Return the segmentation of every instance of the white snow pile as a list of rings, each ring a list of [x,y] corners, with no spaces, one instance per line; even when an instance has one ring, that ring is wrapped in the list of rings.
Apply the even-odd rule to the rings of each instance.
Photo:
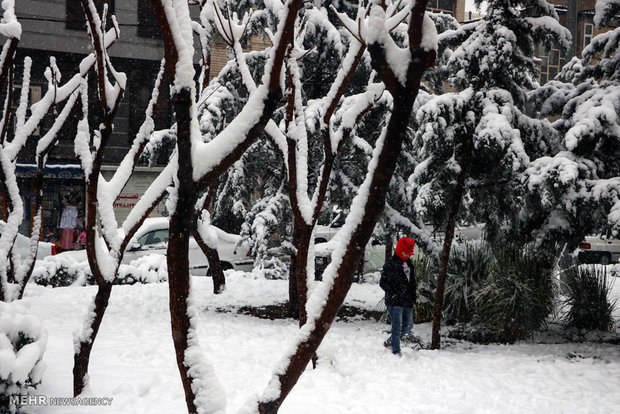
[[[16,407],[11,405],[9,400],[11,397],[26,396],[39,385],[45,371],[45,365],[43,358],[47,341],[47,334],[39,318],[31,313],[26,305],[21,301],[9,302],[0,302],[0,412],[5,413],[12,412]]]
[[[574,343],[554,333],[508,345],[479,345],[443,337],[441,351],[416,348],[411,342],[403,345],[403,358],[396,357],[382,347],[390,325],[361,318],[336,320],[317,351],[318,363],[316,370],[308,367],[279,410],[281,414],[352,413],[541,413],[613,413],[620,407],[620,347],[615,343],[582,340]],[[171,337],[167,283],[115,286],[91,356],[89,387],[83,396],[111,404],[94,406],[49,404],[30,408],[38,414],[105,413],[140,413],[163,414],[187,412]],[[192,303],[200,347],[222,385],[220,398],[225,399],[226,413],[255,413],[256,401],[264,391],[276,365],[299,333],[298,321],[290,319],[262,319],[235,312],[242,306],[264,307],[287,302],[288,281],[268,279],[241,272],[226,271],[226,290],[214,296],[211,277],[192,277]],[[50,398],[72,397],[73,331],[80,327],[97,288],[93,286],[73,286],[51,289],[31,283],[26,288],[24,300],[50,333],[44,359],[48,367],[37,393]],[[372,311],[384,295],[376,283],[354,283],[344,304]],[[431,340],[431,323],[414,326],[414,333],[426,344]],[[611,299],[620,297],[620,283],[614,283]],[[620,309],[615,309],[616,324],[620,321]],[[313,282],[314,289],[324,282]]]
[[[68,257],[58,256],[48,256],[43,260],[37,261],[31,277],[36,284],[58,287],[74,285],[79,286],[94,284],[93,276],[87,261],[78,261]],[[146,256],[140,257],[127,264],[120,265],[114,284],[157,283],[167,281],[168,277],[166,255],[153,254]]]

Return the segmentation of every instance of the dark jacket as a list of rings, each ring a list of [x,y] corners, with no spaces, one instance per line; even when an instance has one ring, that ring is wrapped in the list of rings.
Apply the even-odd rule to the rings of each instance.
[[[410,269],[410,279],[408,282],[404,271],[402,259],[394,254],[385,264],[381,272],[380,286],[385,292],[385,305],[411,307],[416,303],[416,281],[412,262],[410,258],[406,262]]]

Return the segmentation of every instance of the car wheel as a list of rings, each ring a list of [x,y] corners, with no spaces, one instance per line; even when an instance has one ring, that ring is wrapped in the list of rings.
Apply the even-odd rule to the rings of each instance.
[[[602,254],[600,259],[600,263],[603,265],[609,265],[611,262],[611,258],[609,254]]]

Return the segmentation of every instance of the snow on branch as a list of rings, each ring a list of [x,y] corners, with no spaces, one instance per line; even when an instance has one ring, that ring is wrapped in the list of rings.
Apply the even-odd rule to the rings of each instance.
[[[0,22],[0,35],[4,36],[10,39],[15,39],[19,40],[21,36],[22,32],[21,24],[17,20],[15,13],[14,4],[14,0],[2,0],[2,7],[4,11],[2,19]]]
[[[195,149],[192,153],[193,161],[193,177],[196,182],[204,182],[209,181],[209,175],[219,175],[221,168],[229,165],[231,161],[238,158],[237,152],[250,144],[261,125],[266,125],[269,120],[264,118],[265,114],[272,110],[265,106],[268,102],[271,106],[276,94],[280,94],[282,89],[281,82],[282,68],[289,40],[293,34],[295,21],[299,4],[299,0],[289,0],[281,7],[277,7],[279,16],[278,30],[273,38],[274,46],[269,52],[269,58],[265,66],[262,84],[252,91],[245,106],[235,119],[216,137],[208,143],[195,142]]]
[[[620,0],[596,0],[594,22],[597,28],[601,28],[601,26],[608,24],[611,19],[612,19],[620,13]]]

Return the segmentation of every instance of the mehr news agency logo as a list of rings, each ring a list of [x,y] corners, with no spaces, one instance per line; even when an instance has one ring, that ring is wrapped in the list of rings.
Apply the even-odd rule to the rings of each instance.
[[[43,395],[13,395],[9,397],[9,405],[18,406],[69,406],[112,406],[113,397],[50,397]]]

